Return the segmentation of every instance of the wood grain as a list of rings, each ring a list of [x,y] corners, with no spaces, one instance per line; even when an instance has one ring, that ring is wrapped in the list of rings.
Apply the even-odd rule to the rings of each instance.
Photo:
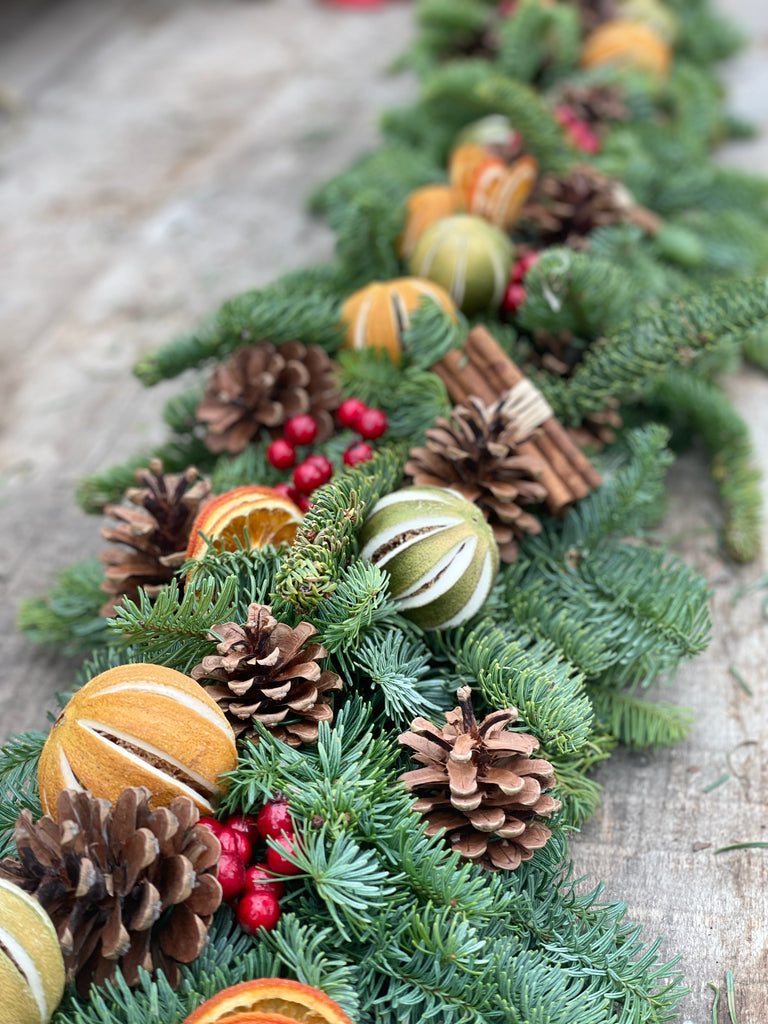
[[[79,514],[72,497],[76,481],[164,438],[160,410],[177,383],[145,392],[129,375],[137,356],[196,324],[225,296],[269,280],[284,269],[327,258],[332,247],[329,231],[306,216],[302,205],[311,189],[375,143],[378,113],[411,95],[410,79],[380,74],[411,37],[412,5],[401,1],[356,14],[309,0],[193,2],[63,0],[4,7],[0,45],[0,255],[4,286],[0,298],[0,654],[0,736],[43,726],[55,692],[72,687],[75,661],[33,648],[14,628],[18,600],[47,590],[56,570],[99,548],[98,521]],[[734,972],[739,1024],[768,1021],[768,850],[715,851],[720,845],[768,838],[766,755],[768,732],[768,634],[761,587],[736,598],[766,575],[766,562],[739,569],[719,556],[719,510],[702,461],[695,453],[678,462],[670,475],[670,506],[662,533],[710,579],[715,627],[709,651],[681,670],[665,696],[693,709],[696,721],[688,741],[669,751],[616,754],[600,775],[606,791],[602,809],[572,843],[577,872],[607,881],[606,898],[624,900],[649,939],[662,934],[667,956],[680,953],[691,993],[682,1006],[682,1021],[711,1024],[712,982],[723,987],[727,969]],[[758,141],[730,148],[726,159],[768,173],[766,15],[762,4],[722,0],[754,27],[748,51],[725,72],[739,110],[762,127]],[[727,386],[753,428],[762,467],[768,472],[768,381],[756,372],[742,371]],[[750,685],[750,696],[736,680],[733,669]]]

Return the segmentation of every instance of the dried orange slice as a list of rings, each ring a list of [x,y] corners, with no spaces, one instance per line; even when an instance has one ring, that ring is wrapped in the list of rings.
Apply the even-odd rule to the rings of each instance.
[[[281,1024],[297,1021],[307,1024],[353,1024],[342,1008],[322,991],[294,980],[275,978],[262,978],[243,982],[225,989],[209,999],[190,1014],[182,1024],[211,1024],[221,1021],[231,1024]]]
[[[288,498],[271,488],[257,485],[245,485],[226,492],[206,503],[200,511],[193,525],[186,553],[187,558],[202,558],[212,544],[216,550],[233,551],[243,546],[251,549],[292,543],[303,515],[299,508]]]

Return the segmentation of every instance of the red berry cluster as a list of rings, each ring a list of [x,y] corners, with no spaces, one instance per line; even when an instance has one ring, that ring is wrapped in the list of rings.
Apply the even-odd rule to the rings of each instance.
[[[293,469],[292,483],[277,483],[273,489],[295,502],[302,511],[307,511],[311,506],[310,496],[313,491],[330,480],[334,470],[333,464],[324,454],[311,453],[298,462],[298,448],[309,446],[316,440],[319,425],[309,414],[301,414],[288,419],[284,428],[284,436],[271,441],[266,451],[268,462],[275,468],[281,470]],[[341,403],[336,414],[340,426],[354,429],[363,439],[349,446],[343,454],[343,463],[352,466],[370,459],[375,451],[367,442],[381,437],[389,429],[386,415],[381,409],[368,407],[360,399],[350,398]]]
[[[555,116],[560,125],[565,128],[567,134],[572,144],[581,151],[591,154],[599,154],[601,147],[601,142],[598,136],[587,122],[577,116],[573,110],[567,105],[562,105],[555,108]]]
[[[535,251],[529,251],[520,257],[514,264],[511,271],[510,278],[502,303],[502,309],[510,315],[514,315],[525,301],[527,293],[524,284],[524,279],[527,273],[539,260],[540,254]]]
[[[284,882],[277,876],[298,874],[299,870],[289,859],[270,846],[266,846],[266,860],[257,859],[263,855],[263,843],[270,837],[289,854],[294,848],[294,832],[287,801],[279,798],[266,802],[256,815],[233,815],[222,822],[212,817],[200,817],[200,823],[206,825],[218,838],[222,849],[218,870],[218,879],[223,891],[223,900],[234,905],[239,925],[251,935],[260,929],[271,930],[278,922],[281,913],[279,900],[284,893]]]

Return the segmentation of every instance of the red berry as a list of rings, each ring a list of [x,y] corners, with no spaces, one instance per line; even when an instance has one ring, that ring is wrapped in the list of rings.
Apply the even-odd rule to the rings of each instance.
[[[281,482],[274,485],[272,489],[283,496],[288,498],[296,504],[299,505],[299,494],[295,487],[294,487],[289,484]]]
[[[353,466],[371,459],[375,453],[373,448],[364,441],[360,441],[352,445],[344,451],[342,458],[345,464],[349,466]]]
[[[569,127],[580,120],[572,108],[567,105],[558,105],[554,111],[555,117],[559,124],[565,127]]]
[[[224,827],[224,826],[219,820],[212,817],[205,816],[201,816],[198,823],[205,826],[217,836],[218,836]]]
[[[246,869],[245,878],[245,892],[257,891],[267,891],[279,898],[284,894],[285,885],[282,881],[274,877],[267,864],[256,864]]]
[[[580,121],[575,121],[568,129],[569,136],[575,147],[580,150],[592,154],[600,153],[601,143],[599,137],[586,122]]]
[[[244,832],[225,827],[221,831],[218,836],[223,852],[232,853],[238,856],[245,866],[250,860],[252,853],[252,842]]]
[[[266,855],[268,867],[277,873],[287,875],[293,875],[302,873],[302,869],[284,856],[280,851],[268,846]],[[292,835],[281,835],[273,838],[273,841],[285,850],[290,853],[294,852],[295,846],[295,837]]]
[[[269,931],[275,927],[281,914],[278,898],[272,893],[260,890],[245,893],[238,903],[236,914],[238,922],[244,931],[252,935],[261,929]]]
[[[292,443],[284,438],[277,438],[269,444],[266,450],[267,458],[269,462],[274,468],[282,470],[290,468],[295,464],[296,458],[296,449]]]
[[[223,851],[220,857],[217,876],[222,888],[223,901],[230,901],[239,895],[245,885],[246,871],[244,863],[237,854]]]
[[[534,250],[525,253],[517,260],[513,266],[511,274],[510,281],[516,283],[522,283],[529,270],[540,260],[540,253]]]
[[[294,469],[293,476],[294,484],[300,495],[306,495],[311,493],[318,487],[326,482],[323,469],[313,462],[308,459],[301,463]]]
[[[307,457],[305,461],[315,466],[320,469],[323,475],[323,483],[329,482],[333,474],[333,464],[326,456],[320,453],[313,453]]]
[[[386,415],[381,409],[373,408],[369,408],[364,411],[356,421],[355,428],[362,437],[367,440],[372,440],[380,437],[388,430],[388,421]]]
[[[511,314],[516,313],[525,301],[527,293],[525,287],[521,284],[512,282],[507,289],[502,304],[503,310]]]
[[[309,511],[314,507],[314,504],[308,496],[304,495],[299,495],[297,501],[298,506],[303,513],[307,513]]]
[[[341,425],[348,428],[354,428],[358,417],[367,409],[366,404],[359,399],[355,398],[349,398],[342,402],[336,412],[336,417]]]
[[[293,417],[286,422],[284,428],[285,438],[294,445],[308,445],[312,443],[317,436],[318,430],[318,423],[313,417],[307,414],[300,414]]]
[[[231,816],[224,821],[224,827],[245,834],[252,846],[259,840],[259,834],[257,828],[255,816],[243,814]]]
[[[265,839],[271,837],[275,838],[285,832],[293,835],[294,827],[289,811],[288,802],[284,800],[269,800],[259,811],[256,817],[256,827],[260,836]]]

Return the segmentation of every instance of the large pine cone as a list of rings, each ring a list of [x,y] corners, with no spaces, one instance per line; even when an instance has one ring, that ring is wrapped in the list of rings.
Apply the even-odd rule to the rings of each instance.
[[[589,246],[589,234],[598,227],[619,224],[632,220],[637,205],[623,185],[589,165],[577,165],[564,174],[548,172],[540,176],[531,195],[521,211],[516,229],[539,248],[562,244],[578,250],[587,250]]]
[[[427,818],[426,834],[434,835],[441,829],[446,829],[446,842],[464,857],[489,870],[514,870],[547,842],[552,833],[538,818],[549,817],[561,807],[560,801],[542,792],[555,784],[554,769],[548,761],[529,756],[539,747],[538,739],[528,734],[509,731],[504,728],[518,717],[514,708],[492,712],[478,724],[472,709],[469,686],[457,690],[460,707],[445,713],[446,723],[441,730],[423,718],[416,718],[409,731],[399,736],[399,742],[413,750],[413,759],[426,766],[402,774],[399,779],[418,796],[413,808]]]
[[[270,605],[250,604],[246,623],[242,625],[232,622],[214,626],[215,639],[221,637],[216,654],[205,657],[190,673],[200,683],[216,682],[206,688],[225,713],[238,738],[249,738],[256,734],[252,722],[259,721],[278,739],[294,747],[317,742],[320,721],[332,721],[331,691],[341,689],[342,681],[336,673],[321,669],[319,662],[328,653],[321,644],[306,642],[318,631],[309,622],[300,622],[294,629],[272,617]]]
[[[199,476],[197,470],[191,467],[182,474],[164,474],[160,459],[152,459],[148,469],[139,469],[135,475],[142,486],[128,489],[124,497],[129,504],[109,504],[103,511],[117,521],[117,525],[101,528],[101,535],[115,545],[102,551],[100,557],[104,565],[105,580],[101,587],[111,598],[101,609],[101,615],[112,616],[124,597],[138,601],[140,587],[152,600],[168,584],[185,558],[189,535],[200,507],[210,494],[210,484]]]
[[[139,968],[161,970],[174,988],[179,980],[178,963],[189,963],[201,953],[213,914],[221,903],[222,891],[216,876],[220,854],[220,842],[206,826],[198,825],[199,811],[188,797],[177,797],[170,806],[151,810],[148,789],[128,787],[113,805],[84,791],[64,790],[57,801],[57,822],[46,815],[35,824],[29,811],[21,812],[14,835],[20,860],[8,858],[0,862],[0,878],[8,879],[34,895],[52,919],[62,949],[68,981],[75,980],[80,995],[112,978],[118,966],[130,986],[139,984]]]
[[[412,448],[404,471],[416,485],[442,486],[451,488],[479,506],[492,529],[503,561],[513,562],[517,555],[517,539],[526,534],[538,534],[541,529],[541,522],[522,507],[544,501],[547,490],[537,479],[541,471],[541,461],[532,454],[521,452],[519,446],[531,434],[522,429],[505,396],[488,407],[476,395],[467,398],[467,404],[454,407],[449,421],[441,417],[426,433],[425,446]]]
[[[299,414],[311,414],[318,423],[318,440],[325,440],[334,433],[333,413],[341,400],[335,373],[335,364],[321,347],[292,341],[277,346],[266,340],[255,344],[241,346],[232,353],[229,359],[215,369],[196,411],[197,420],[206,425],[205,443],[212,452],[234,454],[244,451],[265,427],[274,436],[287,420]]]

